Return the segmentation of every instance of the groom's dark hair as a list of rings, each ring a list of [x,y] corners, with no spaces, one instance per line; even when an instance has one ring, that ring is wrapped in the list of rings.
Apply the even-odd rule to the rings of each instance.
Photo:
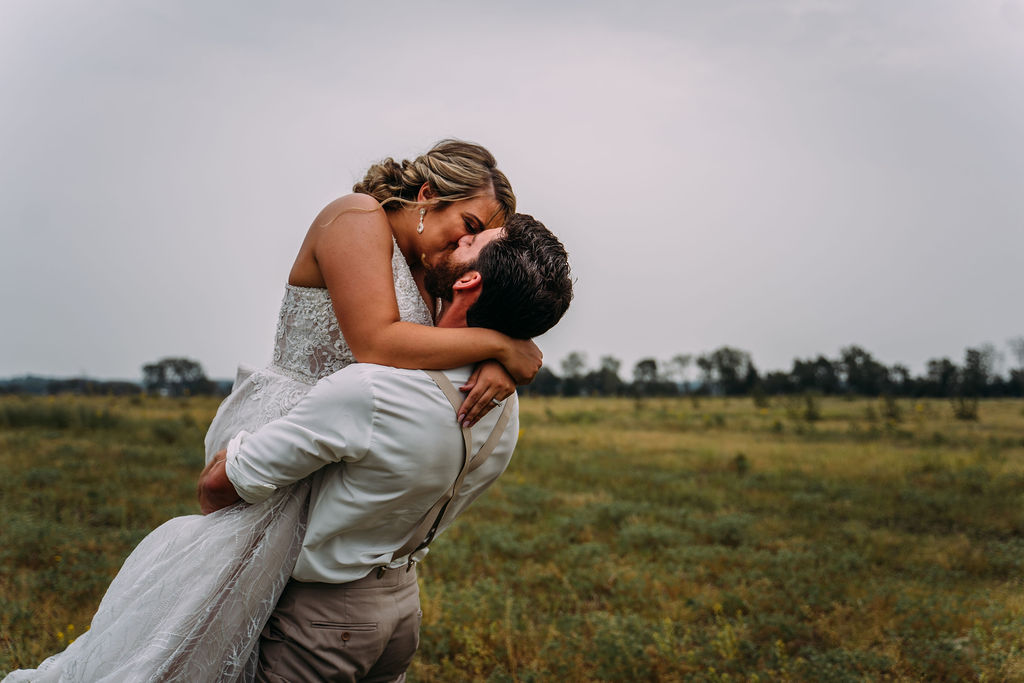
[[[573,296],[568,257],[563,245],[541,222],[526,214],[513,214],[505,223],[503,236],[490,242],[481,249],[476,262],[471,268],[481,274],[483,285],[480,297],[467,311],[467,326],[493,328],[513,338],[528,339],[544,333],[558,322],[566,311]]]

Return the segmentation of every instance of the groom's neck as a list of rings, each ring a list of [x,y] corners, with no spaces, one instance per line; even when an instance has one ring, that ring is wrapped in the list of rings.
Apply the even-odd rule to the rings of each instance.
[[[435,327],[442,328],[460,328],[467,327],[466,314],[467,316],[468,306],[461,305],[456,301],[451,302],[443,302]]]

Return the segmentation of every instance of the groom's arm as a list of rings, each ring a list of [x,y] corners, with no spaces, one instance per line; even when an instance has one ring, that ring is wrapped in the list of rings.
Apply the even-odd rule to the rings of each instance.
[[[225,507],[240,499],[253,503],[263,501],[279,488],[297,482],[330,463],[358,460],[366,453],[373,430],[373,391],[366,366],[352,366],[320,381],[287,415],[269,423],[253,433],[241,432],[231,440],[224,455],[218,453],[201,475],[199,490],[200,503],[205,513]]]

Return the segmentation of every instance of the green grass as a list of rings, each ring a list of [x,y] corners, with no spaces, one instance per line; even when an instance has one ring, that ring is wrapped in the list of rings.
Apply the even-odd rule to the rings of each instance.
[[[1024,401],[982,401],[977,422],[956,420],[949,402],[818,399],[811,412],[804,400],[773,399],[763,408],[748,399],[546,399],[524,398],[520,446],[505,476],[438,541],[420,571],[424,616],[420,651],[410,673],[411,680],[576,681],[725,681],[1024,680]],[[38,399],[0,398],[0,629],[0,670],[35,664],[85,628],[106,585],[131,547],[149,530],[171,515],[195,512],[194,482],[202,461],[202,436],[217,404],[207,399]]]

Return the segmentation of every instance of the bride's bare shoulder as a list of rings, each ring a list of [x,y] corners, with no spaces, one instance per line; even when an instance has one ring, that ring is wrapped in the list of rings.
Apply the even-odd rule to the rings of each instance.
[[[379,213],[382,219],[385,213],[378,201],[370,195],[358,193],[353,193],[337,198],[326,205],[319,213],[314,221],[314,225],[323,227],[331,224],[344,215],[351,214],[370,214]]]
[[[289,284],[311,287],[326,287],[322,268],[350,264],[345,255],[359,254],[359,249],[369,248],[390,258],[392,231],[386,214],[380,205],[372,196],[364,194],[350,194],[335,199],[324,207],[313,221],[303,241],[289,275]]]

